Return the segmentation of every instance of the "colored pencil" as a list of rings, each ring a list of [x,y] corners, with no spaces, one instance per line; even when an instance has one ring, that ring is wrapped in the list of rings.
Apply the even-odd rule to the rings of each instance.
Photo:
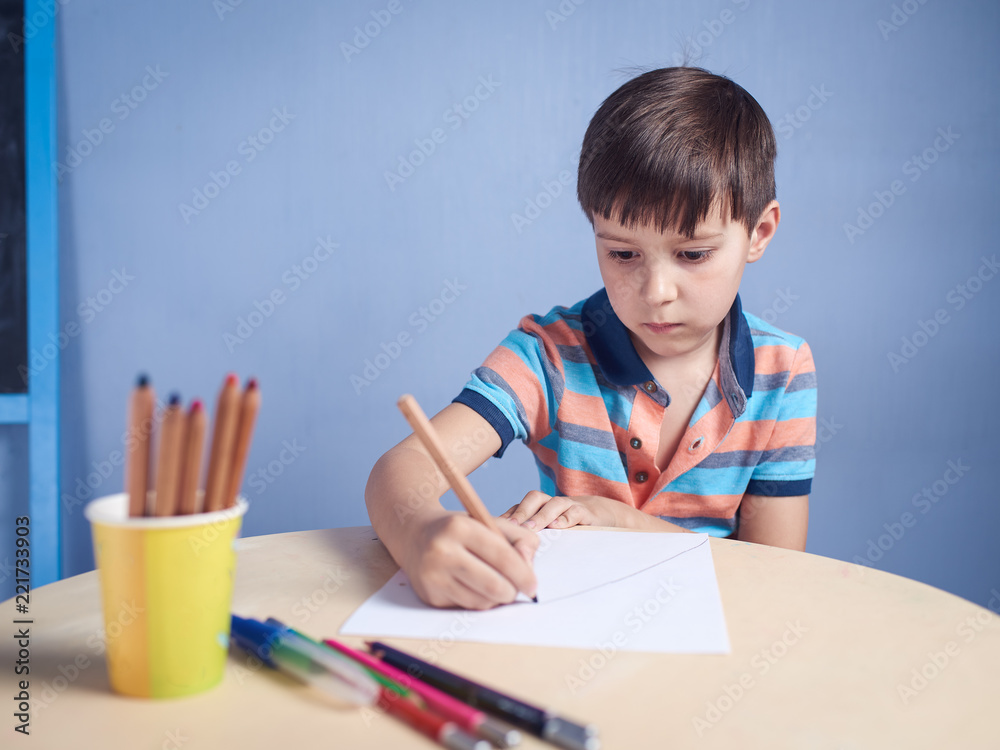
[[[226,508],[234,506],[243,479],[256,417],[260,406],[260,392],[256,379],[251,378],[247,384],[240,402],[239,418],[235,446],[224,507]]]
[[[182,457],[182,444],[184,433],[184,419],[179,396],[175,394],[170,397],[162,425],[156,470],[154,506],[153,516],[170,516],[176,513]]]
[[[369,671],[354,660],[317,643],[273,619],[263,623],[251,618],[243,618],[233,615],[231,619],[231,638],[242,648],[256,655],[269,666],[281,669],[333,697],[354,702],[359,705],[374,705],[452,750],[489,750],[489,743],[471,736],[449,721],[421,707],[392,690],[377,683]]]
[[[483,739],[478,739],[464,732],[454,723],[420,707],[415,703],[382,686],[379,693],[378,706],[392,715],[451,750],[489,750],[491,744]]]
[[[128,456],[126,468],[126,486],[129,497],[129,517],[144,516],[146,512],[147,495],[149,484],[150,446],[155,402],[154,392],[147,375],[140,375],[136,387],[133,391],[130,404],[128,433],[132,436],[134,442]]]
[[[369,648],[373,654],[390,665],[472,706],[480,709],[552,743],[569,750],[597,750],[600,746],[595,727],[591,725],[580,725],[562,718],[552,713],[516,699],[433,665],[379,642],[367,642]]]
[[[238,410],[239,401],[238,380],[234,374],[229,374],[226,379],[217,399],[205,494],[204,510],[208,512],[220,510],[224,507],[229,486],[234,446],[239,415]]]
[[[351,648],[333,639],[325,639],[324,644],[352,658],[365,667],[383,675],[418,694],[430,709],[469,732],[480,735],[499,747],[511,747],[517,745],[521,739],[520,733],[515,729],[488,716],[483,712],[472,707],[380,660]]]
[[[195,399],[191,405],[185,421],[183,456],[178,505],[176,511],[178,515],[198,513],[198,488],[200,477],[204,439],[206,428],[206,416],[201,400]]]

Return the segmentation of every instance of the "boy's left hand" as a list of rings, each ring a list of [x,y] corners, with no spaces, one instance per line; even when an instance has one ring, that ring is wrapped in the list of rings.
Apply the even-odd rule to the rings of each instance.
[[[512,507],[500,516],[529,529],[555,528],[562,529],[578,525],[609,526],[617,526],[615,505],[621,505],[617,501],[607,498],[595,496],[579,496],[573,497],[557,496],[553,497],[539,491],[530,491],[519,504]]]

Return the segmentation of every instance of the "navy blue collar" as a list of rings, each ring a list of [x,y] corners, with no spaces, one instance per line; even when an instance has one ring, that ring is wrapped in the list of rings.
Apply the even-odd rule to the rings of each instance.
[[[617,386],[634,386],[654,379],[648,368],[637,352],[626,328],[615,313],[610,303],[606,290],[602,288],[585,301],[582,310],[583,329],[588,343],[603,374],[610,383]],[[737,295],[728,315],[728,326],[729,336],[724,336],[720,349],[728,344],[728,352],[720,351],[720,362],[729,365],[731,372],[746,398],[752,395],[755,364],[753,343],[748,323],[742,312],[740,299]],[[729,380],[728,373],[723,372],[723,382]]]

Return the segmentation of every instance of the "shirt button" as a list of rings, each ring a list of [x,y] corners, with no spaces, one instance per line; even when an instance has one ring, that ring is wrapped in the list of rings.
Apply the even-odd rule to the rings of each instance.
[[[630,441],[630,446],[634,449],[638,449],[642,447],[642,442],[639,438],[633,437]]]
[[[639,483],[644,483],[648,478],[648,474],[643,471],[638,471],[634,476],[635,481]]]
[[[651,394],[657,392],[657,384],[653,381],[648,381],[642,386],[646,391]]]

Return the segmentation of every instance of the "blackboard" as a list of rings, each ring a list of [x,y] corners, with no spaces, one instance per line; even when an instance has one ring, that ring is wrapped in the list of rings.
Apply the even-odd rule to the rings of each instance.
[[[25,142],[23,1],[0,0],[0,104],[0,221],[0,393],[27,393],[27,379],[22,377],[23,367],[27,362],[27,305],[25,179]]]

